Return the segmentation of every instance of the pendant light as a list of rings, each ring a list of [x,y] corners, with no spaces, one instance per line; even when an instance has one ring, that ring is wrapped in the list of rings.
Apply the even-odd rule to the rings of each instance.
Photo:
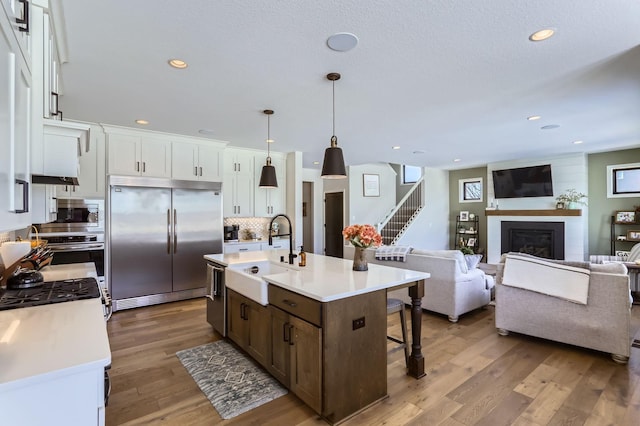
[[[331,179],[347,178],[342,150],[337,145],[337,138],[335,135],[335,81],[339,80],[341,76],[339,73],[330,73],[326,76],[328,80],[332,81],[333,85],[333,134],[331,138],[331,146],[325,150],[323,165],[321,175],[322,178]]]
[[[268,155],[266,159],[266,165],[263,166],[259,183],[259,187],[264,188],[276,188],[278,187],[275,168],[271,163],[270,150],[270,145],[273,141],[270,137],[270,116],[275,112],[272,110],[264,110],[263,113],[267,115],[268,125],[268,135],[267,139]]]

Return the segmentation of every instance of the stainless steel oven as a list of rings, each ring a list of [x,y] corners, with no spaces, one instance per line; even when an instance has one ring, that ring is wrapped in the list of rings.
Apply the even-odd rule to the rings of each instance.
[[[101,286],[104,286],[104,200],[76,199],[57,199],[57,213],[55,222],[36,225],[40,237],[48,242],[48,247],[53,253],[52,265],[56,265],[76,263],[94,262]]]

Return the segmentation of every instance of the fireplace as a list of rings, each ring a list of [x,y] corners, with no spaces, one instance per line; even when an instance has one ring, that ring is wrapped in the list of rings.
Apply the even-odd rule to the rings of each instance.
[[[545,258],[563,260],[565,257],[565,227],[563,222],[538,222],[516,221],[501,221],[501,253],[518,252],[525,253]]]

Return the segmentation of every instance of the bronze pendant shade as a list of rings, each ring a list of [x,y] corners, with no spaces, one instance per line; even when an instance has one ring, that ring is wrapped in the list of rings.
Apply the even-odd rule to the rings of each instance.
[[[259,183],[259,187],[264,188],[276,188],[278,187],[275,167],[271,164],[270,149],[270,144],[272,141],[270,137],[270,116],[275,112],[272,110],[264,110],[263,113],[267,115],[268,121],[268,139],[267,137],[268,155],[266,161],[266,165],[263,166]]]
[[[327,179],[338,179],[347,177],[345,165],[342,150],[337,145],[337,138],[335,135],[335,81],[340,79],[340,73],[331,73],[327,75],[327,79],[333,82],[333,135],[331,138],[331,146],[325,150],[324,159],[322,168],[321,177]]]

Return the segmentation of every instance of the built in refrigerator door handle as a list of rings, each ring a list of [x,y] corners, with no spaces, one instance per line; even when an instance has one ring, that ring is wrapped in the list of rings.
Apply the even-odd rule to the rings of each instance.
[[[171,250],[170,252],[171,246],[171,216],[170,209],[168,209],[167,212],[167,254],[171,254]]]
[[[174,223],[173,228],[174,250],[174,254],[177,253],[177,243],[178,245],[177,236],[177,211],[178,210],[174,209]]]

